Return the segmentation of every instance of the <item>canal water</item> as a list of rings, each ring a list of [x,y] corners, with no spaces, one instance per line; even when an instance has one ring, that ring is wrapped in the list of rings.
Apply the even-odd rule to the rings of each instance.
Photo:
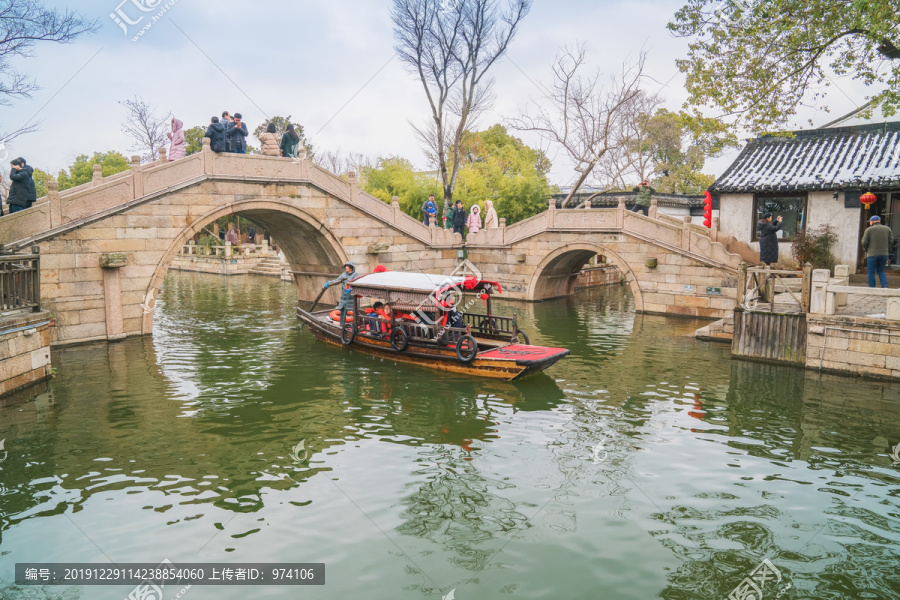
[[[167,587],[164,598],[209,599],[308,598],[312,599],[497,598],[726,599],[735,589],[761,589],[764,598],[893,599],[900,597],[900,467],[892,462],[891,448],[900,441],[900,386],[730,360],[727,349],[688,337],[700,322],[635,315],[629,292],[617,286],[590,290],[571,298],[531,305],[501,304],[506,315],[516,310],[533,343],[569,347],[572,355],[543,374],[509,384],[396,364],[322,344],[297,325],[292,286],[272,279],[171,273],[156,305],[154,337],[54,350],[55,379],[0,403],[0,588],[0,598],[124,599],[134,587],[16,587],[12,578],[16,562],[174,563],[221,562],[324,562],[327,584],[317,587]]]

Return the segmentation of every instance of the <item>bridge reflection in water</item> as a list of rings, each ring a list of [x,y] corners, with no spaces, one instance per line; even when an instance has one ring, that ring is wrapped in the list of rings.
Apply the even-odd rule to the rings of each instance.
[[[573,355],[543,375],[514,384],[450,376],[321,345],[299,329],[291,311],[295,296],[290,285],[264,278],[228,278],[178,272],[168,278],[156,310],[155,336],[55,351],[58,378],[4,402],[0,416],[9,457],[0,465],[0,592],[7,595],[13,563],[28,561],[325,561],[329,580],[316,597],[418,598],[457,589],[457,598],[515,593],[529,597],[595,598],[599,587],[612,598],[724,598],[767,556],[801,597],[896,597],[897,496],[900,482],[886,451],[900,439],[898,386],[827,377],[820,380],[801,370],[729,361],[726,350],[687,338],[694,323],[633,314],[628,288],[614,286],[543,304],[505,304],[502,310],[518,312],[534,341],[570,347]],[[191,588],[197,598],[247,598],[247,588]],[[94,587],[81,590],[84,598],[122,598],[128,590]],[[281,588],[253,588],[253,597],[285,597]]]

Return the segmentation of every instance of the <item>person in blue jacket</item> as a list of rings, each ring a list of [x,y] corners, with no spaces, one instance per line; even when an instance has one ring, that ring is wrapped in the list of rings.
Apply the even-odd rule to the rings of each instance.
[[[349,282],[356,278],[355,262],[349,261],[343,265],[344,267],[344,272],[334,280],[326,282],[325,289],[332,285],[341,284],[342,286],[340,299],[336,308],[340,310],[340,324],[342,332],[346,319],[347,311],[353,307],[353,297],[351,292]]]

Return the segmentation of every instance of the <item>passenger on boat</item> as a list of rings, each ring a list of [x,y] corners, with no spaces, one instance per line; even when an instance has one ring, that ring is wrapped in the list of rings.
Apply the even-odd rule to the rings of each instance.
[[[389,305],[385,311],[386,305],[379,301],[376,301],[372,307],[372,316],[378,319],[378,324],[370,322],[371,331],[377,335],[385,335],[388,331],[388,323],[390,320],[390,309]]]
[[[344,267],[344,273],[334,280],[327,282],[324,286],[326,290],[330,285],[342,284],[341,294],[339,302],[336,308],[340,310],[340,325],[342,331],[346,320],[347,313],[353,306],[353,297],[349,283],[357,276],[354,262],[349,261],[343,265]]]

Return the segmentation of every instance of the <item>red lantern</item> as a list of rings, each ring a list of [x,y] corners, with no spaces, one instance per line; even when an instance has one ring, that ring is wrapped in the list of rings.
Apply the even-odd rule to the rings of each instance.
[[[864,194],[860,195],[860,201],[865,207],[868,210],[871,205],[876,202],[877,198],[875,194],[869,191]]]
[[[486,307],[487,303],[487,299],[488,300],[490,296],[486,293],[482,293],[480,296],[480,297],[483,301]]]
[[[374,269],[373,273],[382,273],[387,271],[386,267],[383,265],[377,265]]]
[[[704,224],[707,228],[711,228],[712,210],[712,200],[710,192],[707,189],[704,193]]]
[[[465,289],[470,290],[474,289],[478,285],[478,281],[476,277],[469,275],[464,279],[463,286]]]

